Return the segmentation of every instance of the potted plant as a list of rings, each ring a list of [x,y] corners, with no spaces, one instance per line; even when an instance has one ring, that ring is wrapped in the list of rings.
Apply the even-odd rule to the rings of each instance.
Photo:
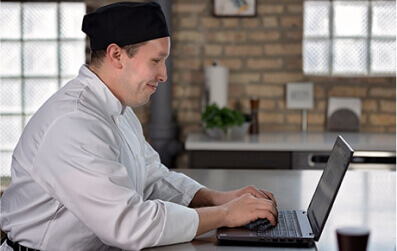
[[[204,127],[204,132],[209,136],[213,138],[222,139],[232,138],[234,139],[243,137],[247,134],[250,124],[251,116],[245,115],[239,111],[230,109],[225,107],[220,109],[216,104],[206,106],[205,112],[202,115],[202,124]]]

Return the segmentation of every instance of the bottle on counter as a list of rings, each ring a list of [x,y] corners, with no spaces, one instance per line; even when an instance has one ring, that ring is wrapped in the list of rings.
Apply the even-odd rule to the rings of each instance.
[[[253,96],[250,101],[251,107],[251,112],[252,120],[249,132],[251,133],[249,134],[259,134],[259,125],[258,116],[259,100],[257,96]]]

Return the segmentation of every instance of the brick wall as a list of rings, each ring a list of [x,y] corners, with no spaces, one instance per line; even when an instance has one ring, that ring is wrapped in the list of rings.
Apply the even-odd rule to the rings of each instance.
[[[362,101],[361,132],[395,132],[396,124],[396,78],[356,78],[312,77],[304,76],[302,72],[302,44],[303,0],[257,0],[257,18],[216,18],[212,16],[212,0],[172,0],[173,23],[172,44],[173,68],[173,107],[180,131],[180,140],[184,141],[188,133],[202,131],[199,125],[201,114],[201,100],[204,84],[203,69],[215,60],[230,69],[229,97],[228,106],[249,113],[249,99],[254,95],[260,96],[260,107],[259,118],[261,131],[301,131],[301,111],[286,109],[285,98],[286,82],[307,81],[314,83],[314,109],[308,111],[308,131],[324,131],[326,127],[326,117],[327,101],[329,97],[359,97]],[[145,126],[147,122],[150,103],[137,110],[138,115]],[[177,167],[186,167],[187,156],[185,152],[179,158]],[[110,1],[91,1],[99,6]]]

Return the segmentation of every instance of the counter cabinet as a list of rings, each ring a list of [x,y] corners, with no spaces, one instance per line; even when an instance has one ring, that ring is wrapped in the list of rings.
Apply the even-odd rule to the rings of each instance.
[[[200,133],[189,134],[186,142],[185,147],[189,155],[189,168],[228,169],[322,169],[324,168],[335,141],[338,135],[342,135],[352,147],[355,151],[350,169],[371,169],[396,170],[395,133],[353,133],[315,132],[308,133],[294,132],[285,133],[277,132],[275,133],[265,133],[253,136],[248,135],[244,138],[232,140],[218,140],[210,138],[204,134]]]

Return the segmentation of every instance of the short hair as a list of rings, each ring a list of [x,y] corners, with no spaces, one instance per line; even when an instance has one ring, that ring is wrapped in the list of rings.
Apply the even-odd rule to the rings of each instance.
[[[92,51],[91,52],[91,65],[92,65],[96,67],[100,67],[102,64],[107,54],[106,50],[94,50]],[[128,57],[131,58],[137,54],[139,50],[139,48],[147,43],[149,41],[147,41],[143,42],[134,44],[127,45],[120,47],[121,49],[126,50]]]

